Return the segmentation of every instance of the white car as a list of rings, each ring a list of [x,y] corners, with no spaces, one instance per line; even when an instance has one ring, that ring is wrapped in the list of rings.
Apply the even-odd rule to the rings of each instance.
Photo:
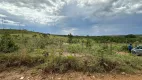
[[[134,48],[131,50],[132,54],[135,54],[139,56],[142,56],[142,46],[136,46],[138,47]]]

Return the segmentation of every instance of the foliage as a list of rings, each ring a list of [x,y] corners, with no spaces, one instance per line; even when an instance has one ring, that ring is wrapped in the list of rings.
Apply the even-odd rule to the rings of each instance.
[[[68,34],[68,43],[72,43],[73,36],[70,32],[70,34]]]
[[[81,45],[79,44],[72,44],[68,46],[67,51],[73,53],[79,53],[83,51],[81,50],[83,50]]]
[[[88,38],[90,37],[88,36],[87,35],[86,46],[87,48],[91,48],[92,46],[92,40]]]
[[[42,68],[44,72],[53,72],[51,73],[56,72],[63,73],[69,70],[74,70],[78,67],[78,63],[76,62],[78,62],[75,57],[71,56],[66,57],[58,56],[53,56],[55,57],[51,56],[53,57],[50,56],[48,59],[48,62],[44,63],[46,64],[43,64],[41,68]]]
[[[124,37],[129,38],[136,38],[136,36],[132,34],[128,34],[130,35],[127,35]]]
[[[128,46],[127,45],[123,45],[121,48],[121,51],[128,51]]]
[[[8,68],[11,67],[21,67],[19,66],[33,67],[40,64],[44,63],[45,58],[44,60],[44,58],[45,57],[39,54],[33,55],[35,54],[28,54],[24,51],[23,51],[19,53],[4,54],[0,54],[0,71],[4,71],[3,70]]]
[[[13,52],[17,50],[18,50],[18,46],[15,44],[10,35],[11,34],[5,34],[1,37],[0,44],[0,52],[8,53]]]
[[[22,30],[9,29],[0,29],[0,34],[6,34],[4,33],[15,34],[22,34],[20,33],[28,34],[35,33],[31,31],[27,31],[26,29]]]
[[[61,36],[44,34],[31,32],[19,31],[12,30],[9,34],[4,35],[0,35],[0,47],[1,52],[11,52],[8,54],[0,54],[0,71],[6,69],[10,67],[22,67],[20,66],[33,67],[31,68],[37,67],[37,69],[42,69],[43,72],[53,72],[62,73],[66,72],[70,70],[76,71],[87,72],[103,72],[101,73],[108,72],[122,72],[133,73],[137,71],[138,70],[142,70],[142,58],[133,55],[127,54],[127,48],[128,43],[134,43],[134,45],[140,45],[142,41],[142,37],[140,36],[133,37],[119,36],[73,36],[72,34]],[[120,52],[125,53],[126,53],[126,55],[117,54]],[[3,30],[7,32],[10,30]],[[4,34],[5,33],[1,32],[0,33]],[[77,55],[72,55],[72,54],[76,54]]]

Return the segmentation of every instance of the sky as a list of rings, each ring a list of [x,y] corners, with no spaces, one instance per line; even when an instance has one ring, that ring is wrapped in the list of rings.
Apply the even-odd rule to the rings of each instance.
[[[54,34],[66,35],[70,33],[74,34],[75,35],[89,35],[93,36],[104,35],[116,35],[137,34],[142,34],[142,0],[0,0],[0,28],[10,29],[25,29],[34,31],[38,32]]]

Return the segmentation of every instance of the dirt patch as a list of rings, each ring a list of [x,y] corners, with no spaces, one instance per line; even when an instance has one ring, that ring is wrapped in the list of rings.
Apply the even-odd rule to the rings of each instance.
[[[38,74],[34,75],[36,74],[32,74],[34,73],[30,70],[26,71],[23,71],[22,73],[18,71],[9,71],[1,72],[0,75],[0,80],[140,80],[142,79],[142,75],[141,74],[133,75],[122,74],[122,75],[120,74],[116,74],[118,75],[114,74],[97,74],[99,73],[93,74],[84,74],[80,72],[70,72],[63,74],[42,74],[39,72]]]
[[[129,55],[129,53],[125,52],[116,52],[117,54],[124,55]]]
[[[80,53],[81,54],[77,53],[72,54],[74,53],[69,53],[65,52],[64,51],[63,56],[71,56],[80,57],[84,56],[84,55]]]

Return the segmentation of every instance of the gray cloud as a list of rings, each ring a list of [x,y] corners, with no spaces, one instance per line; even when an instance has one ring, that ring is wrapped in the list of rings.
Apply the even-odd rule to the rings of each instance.
[[[3,9],[7,11],[12,14],[19,15],[23,16],[28,19],[30,18],[30,20],[36,20],[37,18],[40,19],[36,22],[43,23],[41,22],[45,23],[49,21],[48,20],[55,16],[59,17],[60,16],[73,17],[80,16],[84,16],[84,18],[88,18],[93,19],[91,18],[96,18],[100,19],[100,17],[114,16],[124,14],[129,14],[138,13],[142,12],[140,11],[142,7],[142,1],[140,0],[105,0],[85,0],[0,0],[1,2],[1,9]],[[48,16],[53,16],[49,18]],[[46,19],[42,21],[41,19]]]
[[[85,30],[91,28],[92,30],[92,26],[105,25],[113,25],[114,27],[114,24],[129,24],[129,21],[132,24],[140,24],[141,22],[141,18],[140,20],[137,16],[141,17],[142,11],[142,0],[0,0],[0,11],[1,17],[4,13],[5,14],[7,20],[12,20],[10,21],[18,22],[22,23],[26,25],[34,25],[32,26],[40,25],[36,27],[39,27],[43,25],[45,27],[53,26],[57,26],[62,29],[63,32],[67,33],[67,31],[72,32],[74,32],[81,29],[81,30]],[[116,30],[114,29],[112,30],[106,30],[107,32],[111,32]],[[131,19],[132,20],[133,17],[133,21],[131,21],[129,20]],[[99,32],[101,29],[100,27],[100,30],[95,32]],[[138,19],[135,18],[137,17]]]

